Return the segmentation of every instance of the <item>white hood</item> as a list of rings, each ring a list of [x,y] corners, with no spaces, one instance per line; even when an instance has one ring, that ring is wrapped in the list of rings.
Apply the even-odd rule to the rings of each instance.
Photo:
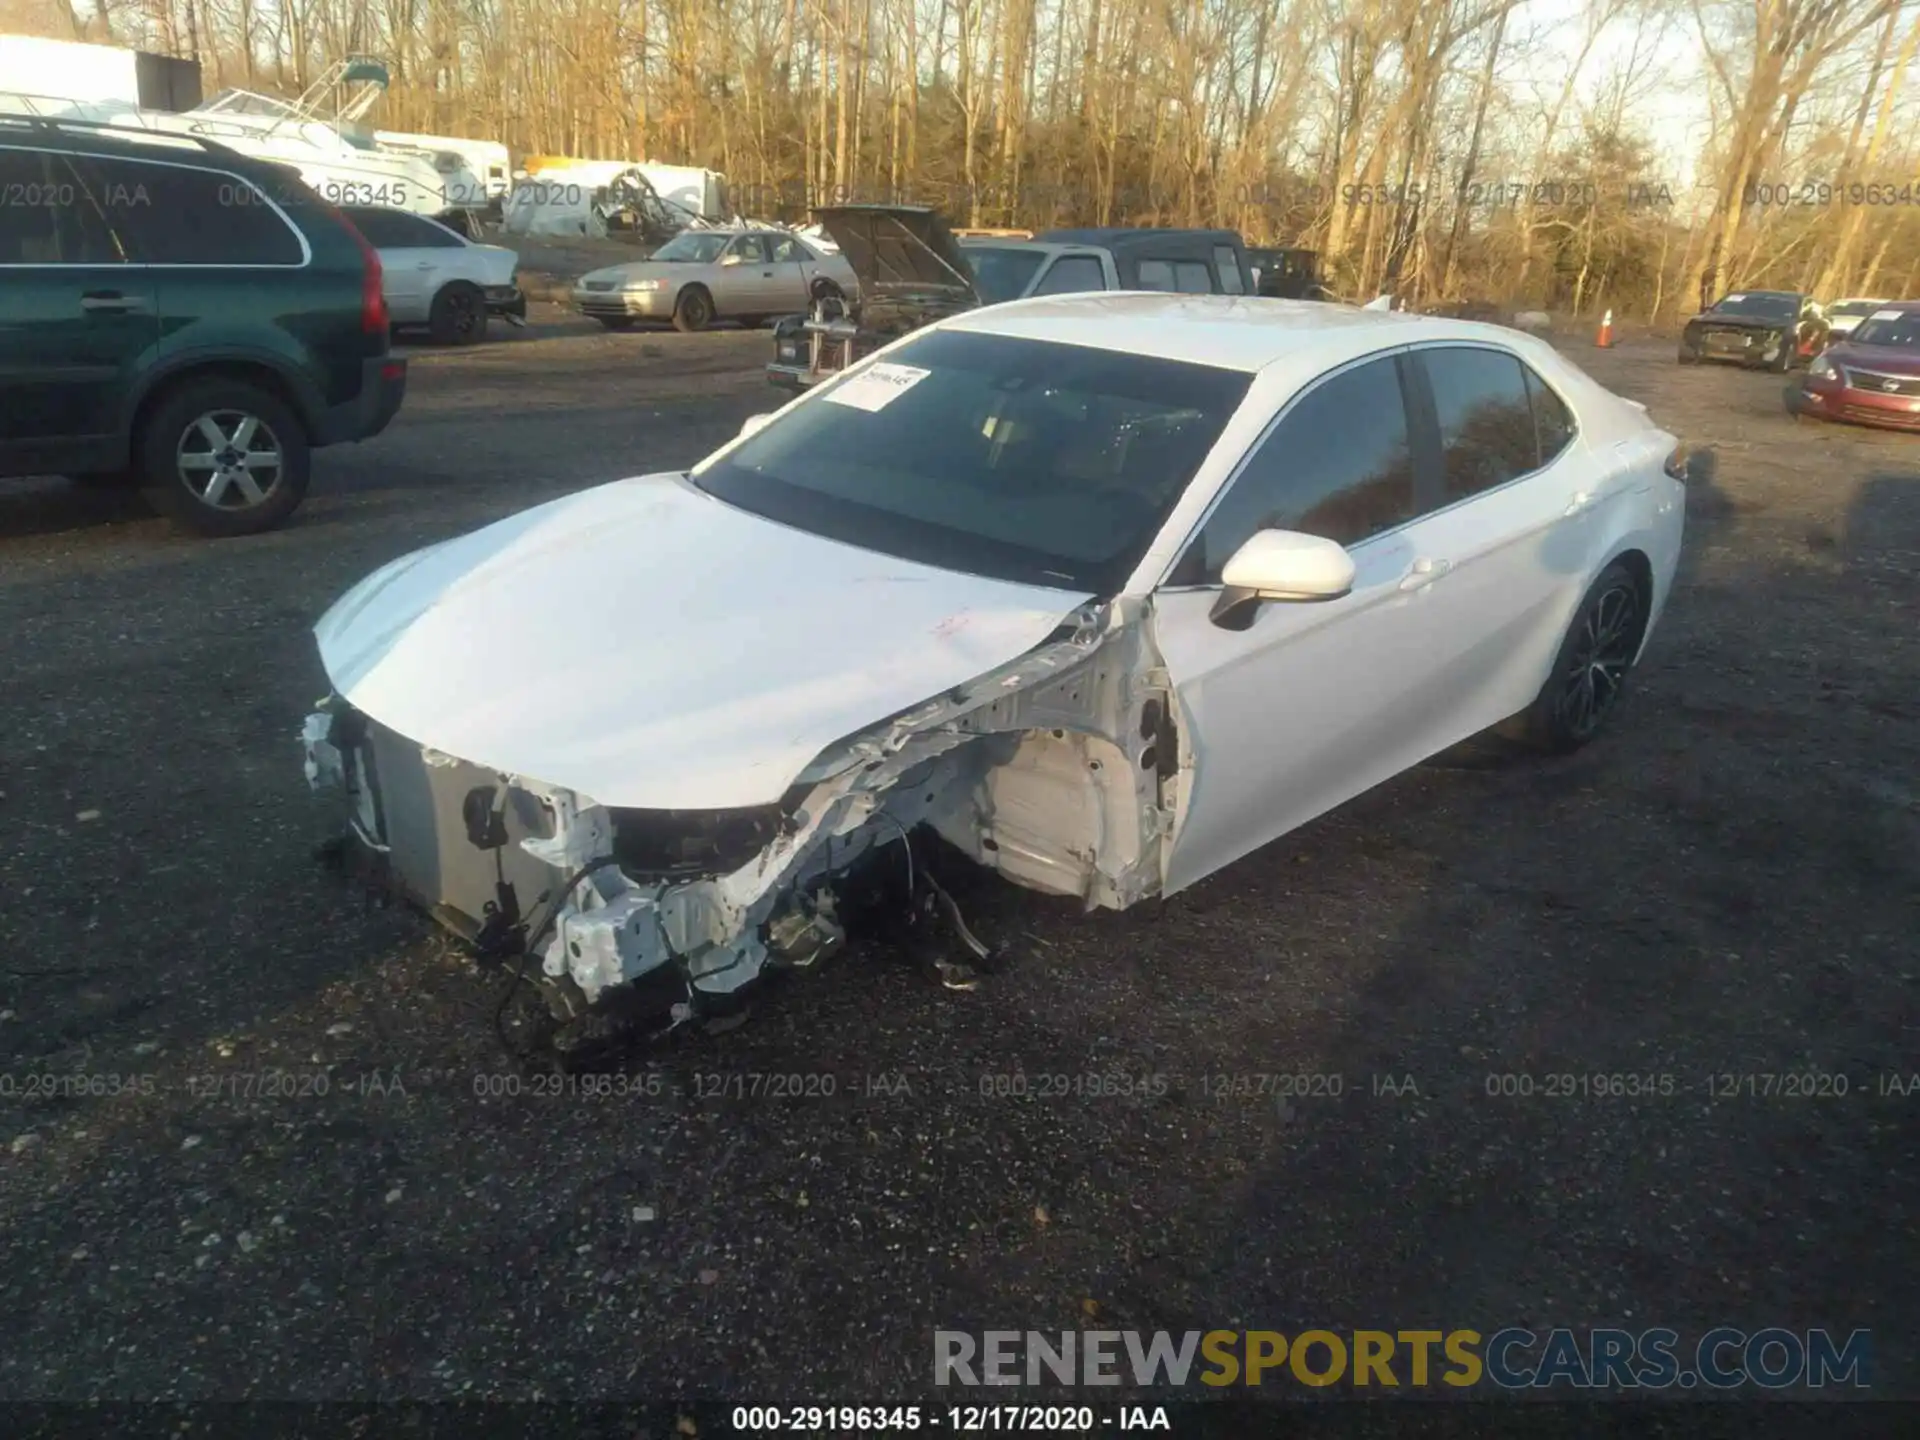
[[[551,502],[383,566],[341,598],[314,629],[334,689],[358,710],[412,741],[492,769],[563,787],[613,807],[715,809],[774,803],[830,744],[1016,658],[1043,641],[1088,595],[971,577],[869,552],[762,519],[710,497],[674,474],[614,482]]]

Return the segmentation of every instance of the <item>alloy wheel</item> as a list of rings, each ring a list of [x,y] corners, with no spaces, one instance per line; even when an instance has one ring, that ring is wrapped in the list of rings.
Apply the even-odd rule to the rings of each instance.
[[[239,510],[262,504],[279,483],[286,463],[281,443],[270,427],[259,417],[240,410],[217,410],[203,414],[186,427],[176,447],[176,466],[183,485],[202,503],[214,509]]]
[[[1632,659],[1639,602],[1637,590],[1625,581],[1608,588],[1589,606],[1583,618],[1563,678],[1558,709],[1568,732],[1583,741],[1595,734],[1619,696]]]

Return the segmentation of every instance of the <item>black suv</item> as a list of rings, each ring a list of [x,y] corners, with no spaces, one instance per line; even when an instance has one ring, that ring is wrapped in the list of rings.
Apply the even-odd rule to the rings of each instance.
[[[405,395],[406,361],[391,356],[379,260],[360,232],[287,169],[195,137],[66,121],[0,115],[0,476],[63,474],[85,483],[139,485],[158,510],[202,535],[229,536],[269,530],[296,509],[308,486],[311,447],[372,437],[390,422]]]

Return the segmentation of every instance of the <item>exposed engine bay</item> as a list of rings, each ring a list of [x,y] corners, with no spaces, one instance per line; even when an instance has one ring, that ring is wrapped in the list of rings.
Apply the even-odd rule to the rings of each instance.
[[[912,877],[914,835],[924,827],[973,861],[1025,887],[1116,910],[1158,894],[1187,766],[1167,678],[1151,649],[1140,599],[1085,604],[1051,639],[1014,661],[832,746],[801,773],[777,804],[713,811],[620,809],[527,776],[495,773],[413,743],[330,696],[303,730],[309,785],[343,802],[354,845],[379,863],[390,883],[488,956],[518,959],[558,1025],[598,1031],[671,1013],[675,1022],[726,1011],[770,969],[809,970],[846,943],[839,886],[864,858],[892,845]],[[925,876],[970,950],[983,951],[931,874]]]

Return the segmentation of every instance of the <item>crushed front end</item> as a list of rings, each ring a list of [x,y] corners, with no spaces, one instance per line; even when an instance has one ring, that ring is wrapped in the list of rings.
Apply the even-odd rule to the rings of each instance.
[[[671,1012],[677,1021],[728,1012],[770,969],[809,970],[845,943],[837,885],[863,857],[885,845],[905,845],[912,875],[912,834],[923,825],[972,859],[1026,888],[1081,898],[1088,907],[1123,908],[1159,892],[1184,776],[1184,757],[1173,739],[1173,700],[1132,602],[1088,607],[1046,644],[1013,662],[839,743],[806,767],[777,804],[718,811],[618,809],[527,777],[497,773],[408,740],[332,696],[307,718],[302,734],[309,784],[341,806],[349,843],[377,861],[388,883],[487,955],[517,959],[561,1027],[580,1022],[593,1033]]]

